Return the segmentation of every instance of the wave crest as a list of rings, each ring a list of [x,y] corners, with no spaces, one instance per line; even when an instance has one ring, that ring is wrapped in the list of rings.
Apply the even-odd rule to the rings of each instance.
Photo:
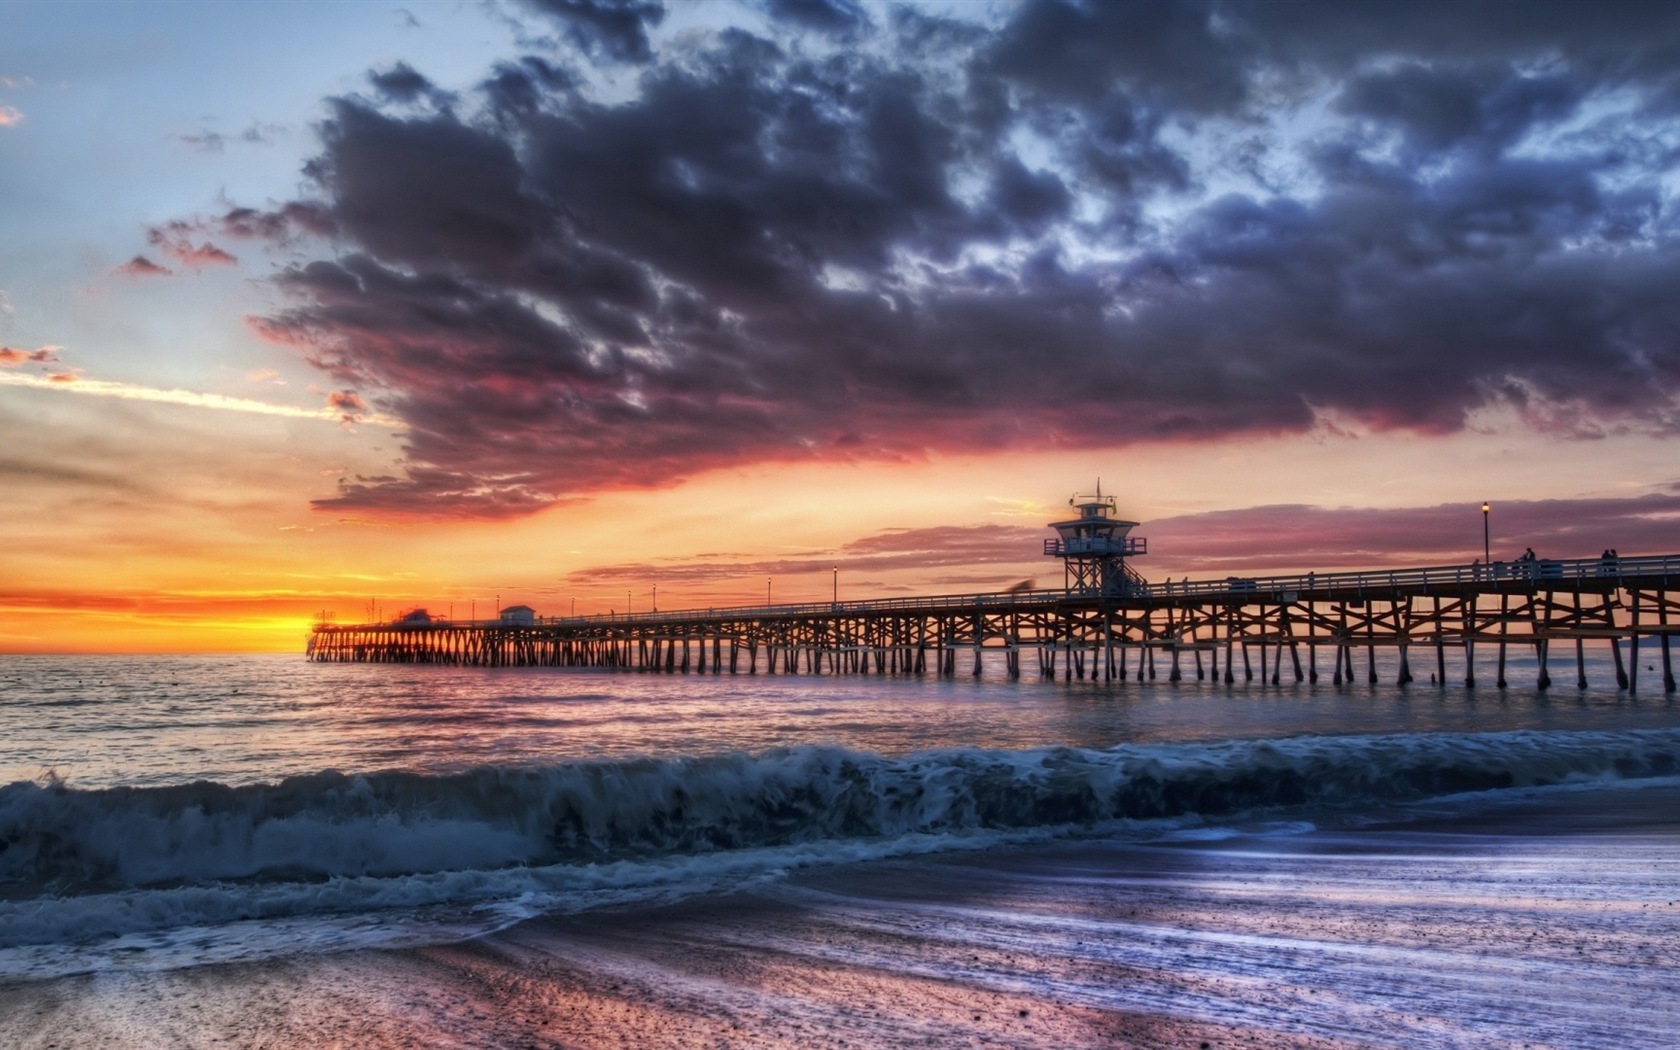
[[[452,775],[323,772],[262,785],[191,784],[81,791],[62,783],[15,783],[0,789],[0,884],[66,893],[229,880],[293,880],[491,870],[522,865],[577,864],[840,840],[1086,824],[1119,818],[1210,817],[1264,807],[1351,804],[1597,778],[1672,775],[1680,765],[1680,730],[1606,733],[1516,732],[1445,736],[1317,737],[1218,744],[1130,745],[1101,750],[1055,748],[1016,752],[952,749],[894,758],[830,747],[807,747],[749,756],[568,763],[545,768],[486,767]]]

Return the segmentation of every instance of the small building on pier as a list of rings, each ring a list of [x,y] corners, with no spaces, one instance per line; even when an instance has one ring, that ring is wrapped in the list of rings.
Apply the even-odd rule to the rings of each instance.
[[[499,613],[499,622],[505,625],[522,626],[530,626],[536,623],[536,614],[534,609],[526,605],[515,605],[501,609]]]
[[[1124,598],[1148,593],[1148,583],[1125,562],[1126,557],[1147,553],[1147,540],[1129,535],[1138,523],[1117,518],[1115,497],[1102,495],[1099,482],[1095,496],[1073,496],[1068,504],[1078,511],[1078,517],[1049,524],[1058,534],[1058,538],[1044,540],[1044,555],[1061,558],[1064,562],[1064,587],[1071,594],[1109,599]]]

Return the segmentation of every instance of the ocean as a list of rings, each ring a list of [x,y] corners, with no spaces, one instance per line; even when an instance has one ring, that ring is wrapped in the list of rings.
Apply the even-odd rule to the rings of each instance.
[[[1588,686],[1535,690],[1533,668],[1513,660],[1509,687],[1382,683],[1013,681],[989,663],[981,676],[688,675],[306,663],[301,656],[0,657],[0,1047],[1186,1046],[1613,1047],[1680,1045],[1680,707],[1652,673],[1630,695],[1596,662]]]

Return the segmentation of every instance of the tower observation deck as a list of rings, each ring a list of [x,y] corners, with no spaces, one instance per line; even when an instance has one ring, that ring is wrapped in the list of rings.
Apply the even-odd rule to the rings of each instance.
[[[1128,534],[1139,523],[1118,519],[1114,497],[1102,495],[1099,481],[1095,495],[1070,497],[1069,505],[1078,511],[1078,517],[1049,524],[1059,536],[1044,541],[1043,555],[1064,559],[1064,587],[1068,594],[1112,599],[1125,598],[1148,593],[1148,582],[1125,562],[1126,557],[1147,554],[1147,540]]]

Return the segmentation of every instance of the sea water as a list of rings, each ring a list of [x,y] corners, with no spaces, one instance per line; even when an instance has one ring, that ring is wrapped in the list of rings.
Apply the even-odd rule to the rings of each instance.
[[[998,664],[977,677],[655,674],[308,663],[292,656],[0,658],[0,1043],[7,1045],[203,1045],[284,1038],[303,1045],[721,1043],[1099,1045],[1258,1040],[1260,1044],[1665,1045],[1679,1036],[1680,712],[1655,666],[1630,694],[1596,661],[1587,687],[1534,688],[1535,668],[1512,659],[1507,689],[1436,682],[1394,686],[1394,667],[1379,660],[1379,684],[1280,680],[1103,682],[1006,678]]]

